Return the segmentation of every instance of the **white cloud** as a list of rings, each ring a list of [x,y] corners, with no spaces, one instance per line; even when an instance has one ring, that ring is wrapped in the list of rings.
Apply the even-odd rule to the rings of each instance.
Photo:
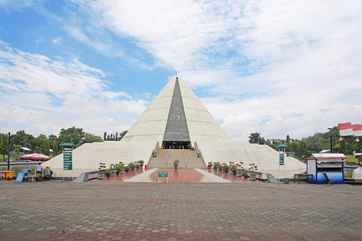
[[[268,137],[290,135],[299,137],[322,131],[340,121],[362,122],[362,67],[362,2],[358,0],[341,1],[337,0],[294,1],[284,0],[186,0],[180,1],[158,0],[149,1],[137,0],[107,0],[101,1],[73,0],[85,14],[75,16],[89,19],[64,25],[69,34],[79,41],[107,54],[119,53],[100,37],[102,33],[109,31],[123,38],[130,39],[150,53],[161,64],[176,70],[196,88],[205,94],[203,99],[216,118],[232,136],[244,139],[251,131],[260,131]],[[115,126],[119,123],[130,123],[143,107],[144,102],[135,100],[126,93],[113,93],[106,90],[105,75],[102,71],[85,65],[76,60],[66,63],[39,55],[21,52],[2,45],[0,51],[0,89],[8,94],[0,96],[3,106],[7,104],[4,113],[12,117],[16,126],[26,126],[25,121],[19,120],[18,116],[39,119],[27,123],[38,123],[50,130],[53,122],[60,127],[79,118],[81,123],[90,128],[103,125]],[[2,114],[0,120],[1,126],[10,125]],[[62,105],[55,108],[50,103],[60,101]],[[20,115],[28,106],[33,106],[32,110]],[[86,21],[90,22],[91,28],[83,29]],[[9,6],[9,1],[0,1],[0,5]],[[73,106],[83,106],[78,114]],[[127,109],[130,102],[135,111]],[[19,99],[23,99],[25,104],[18,105]],[[101,107],[112,105],[108,111]],[[136,58],[130,62],[138,63]],[[11,91],[17,95],[11,96]],[[38,125],[37,130],[43,129]],[[52,113],[51,117],[45,113]]]
[[[211,45],[220,38],[224,37],[228,27],[224,21],[222,16],[218,17],[213,14],[216,10],[213,4],[204,3],[200,4],[196,1],[191,0],[181,1],[142,1],[138,0],[134,1],[81,1],[76,1],[87,10],[93,10],[95,13],[87,15],[98,16],[95,21],[100,25],[116,33],[134,38],[140,46],[144,48],[154,55],[161,62],[178,70],[182,71],[186,68],[193,68],[199,55],[199,50],[207,47]]]
[[[76,40],[84,44],[88,45],[92,47],[98,51],[106,55],[115,55],[119,57],[124,55],[125,54],[118,50],[117,53],[112,53],[112,49],[114,52],[114,48],[110,44],[106,44],[104,41],[100,41],[94,38],[89,37],[84,31],[82,31],[80,26],[72,25],[68,26],[64,26],[65,29],[69,34],[71,36]]]
[[[1,93],[0,98],[0,132],[23,129],[33,133],[57,133],[60,128],[78,126],[95,133],[100,134],[104,131],[120,131],[128,128],[133,121],[145,108],[145,101],[134,99],[126,93],[107,90],[105,75],[101,70],[86,65],[75,59],[69,62],[62,60],[51,59],[46,56],[24,52],[10,47],[4,43],[0,43],[0,89]]]
[[[344,2],[337,0],[296,1],[276,0],[215,1],[211,0],[197,1],[188,0],[180,1],[157,0],[151,1],[133,0],[129,1],[76,1],[87,11],[92,11],[97,21],[107,29],[121,36],[130,36],[143,48],[147,50],[162,63],[178,71],[195,86],[207,87],[213,98],[204,98],[210,110],[233,137],[245,137],[252,131],[260,131],[267,136],[284,136],[288,134],[299,137],[322,131],[338,122],[347,120],[361,122],[362,97],[357,93],[362,93],[362,44],[362,14],[362,3],[358,0]]]

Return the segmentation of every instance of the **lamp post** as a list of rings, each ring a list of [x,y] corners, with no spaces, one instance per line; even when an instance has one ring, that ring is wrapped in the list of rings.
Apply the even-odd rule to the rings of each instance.
[[[7,152],[7,169],[9,172],[10,168],[10,153],[11,149],[10,151],[11,147],[11,134],[9,131],[8,135],[8,139]]]
[[[342,136],[340,136],[334,131],[335,129],[335,127],[331,128],[328,128],[329,132],[330,142],[330,153],[334,153],[334,145],[336,145],[336,142],[342,141],[343,140]]]
[[[361,141],[359,136],[357,136],[355,140],[357,144],[356,147],[355,152],[359,152],[362,151],[362,149],[361,149],[359,144],[360,142]]]
[[[333,141],[334,138],[333,133],[332,135],[331,130],[334,128],[328,128],[328,129],[330,133],[330,153],[333,153],[334,149],[333,151],[333,145],[334,139]]]

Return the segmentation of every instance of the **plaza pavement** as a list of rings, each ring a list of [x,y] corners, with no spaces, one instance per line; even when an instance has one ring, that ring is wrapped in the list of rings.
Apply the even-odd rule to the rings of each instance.
[[[97,181],[82,183],[53,181],[49,182],[16,184],[0,182],[0,241],[21,240],[90,240],[158,241],[197,240],[225,241],[230,240],[329,240],[341,241],[346,240],[362,240],[362,186],[339,185],[275,184],[250,183],[210,184],[175,184],[129,183],[118,181]]]

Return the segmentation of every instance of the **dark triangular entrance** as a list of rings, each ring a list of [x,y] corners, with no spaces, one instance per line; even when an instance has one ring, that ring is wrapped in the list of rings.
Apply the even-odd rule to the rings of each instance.
[[[162,147],[166,149],[190,149],[191,147],[190,137],[188,129],[187,124],[181,93],[180,88],[178,77],[176,77],[175,85],[174,89],[167,122],[163,140]]]

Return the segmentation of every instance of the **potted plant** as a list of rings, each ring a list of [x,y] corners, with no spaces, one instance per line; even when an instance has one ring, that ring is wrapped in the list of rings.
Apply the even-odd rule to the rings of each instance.
[[[132,162],[128,164],[129,171],[134,171],[136,166],[134,166],[136,165]]]
[[[211,162],[208,162],[207,169],[210,171],[213,166]]]
[[[229,170],[229,168],[228,164],[224,163],[222,166],[222,169],[225,174],[228,174]]]
[[[141,168],[141,170],[143,170],[144,162],[143,160],[139,160],[138,162]]]
[[[231,168],[230,168],[233,175],[234,176],[236,176],[237,172],[237,166],[233,164],[232,166],[231,164]]]
[[[111,164],[110,166],[110,170],[111,174],[114,173],[116,173],[118,176],[116,166],[118,164]]]
[[[109,179],[111,175],[112,170],[111,169],[107,169],[106,171],[105,169],[105,175],[107,179]]]
[[[215,162],[213,166],[213,169],[215,173],[217,172],[219,167],[219,163],[217,162]]]
[[[256,179],[256,170],[257,168],[255,164],[253,163],[251,164],[249,164],[249,170],[248,174],[250,182],[251,181],[255,181]]]
[[[119,176],[119,174],[123,171],[124,167],[123,163],[121,162],[119,162],[119,163],[115,165],[116,173],[117,176]]]

